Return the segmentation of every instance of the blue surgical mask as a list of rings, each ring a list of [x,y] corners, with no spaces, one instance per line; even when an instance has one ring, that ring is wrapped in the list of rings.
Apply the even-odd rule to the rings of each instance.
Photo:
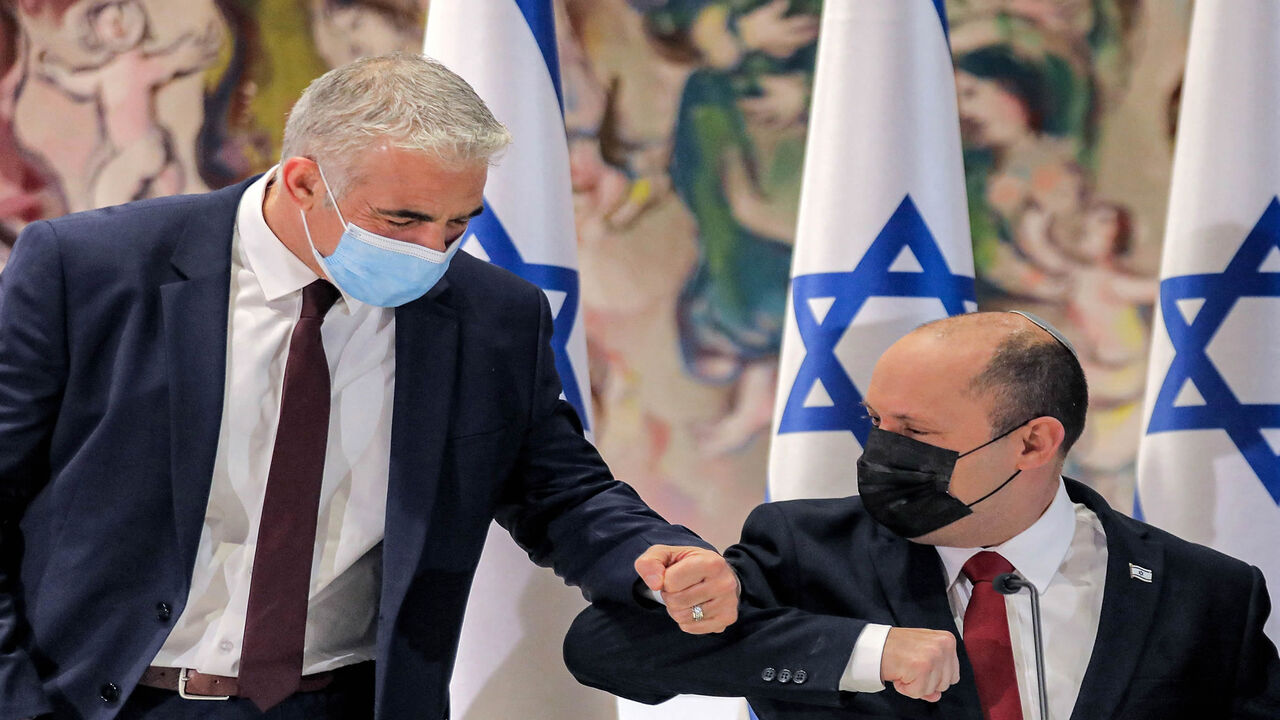
[[[313,253],[331,282],[347,294],[366,304],[382,307],[397,307],[421,297],[434,287],[447,270],[451,260],[463,243],[458,240],[443,252],[382,236],[345,221],[321,168],[321,178],[337,213],[345,228],[334,252],[328,258],[320,255],[311,239],[305,213],[300,210],[305,231]]]

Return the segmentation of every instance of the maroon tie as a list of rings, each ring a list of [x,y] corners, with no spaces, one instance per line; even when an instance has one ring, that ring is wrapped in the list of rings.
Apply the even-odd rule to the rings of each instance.
[[[1022,714],[1004,596],[996,591],[991,581],[999,575],[1013,571],[1013,566],[997,552],[983,551],[971,557],[962,568],[962,572],[974,586],[964,617],[963,640],[967,654],[974,669],[976,684],[985,720],[1022,720]]]
[[[251,578],[239,674],[239,692],[264,712],[296,691],[300,682],[312,560],[316,543],[316,528],[330,414],[330,376],[321,337],[322,319],[340,295],[334,286],[320,279],[304,288],[301,314],[291,336],[283,383],[279,420],[265,493]]]

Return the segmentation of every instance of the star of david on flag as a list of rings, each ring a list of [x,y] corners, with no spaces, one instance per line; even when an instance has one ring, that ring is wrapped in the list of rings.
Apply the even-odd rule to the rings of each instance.
[[[486,199],[485,212],[471,221],[464,242],[477,243],[489,261],[504,268],[537,285],[547,293],[554,319],[554,327],[551,343],[565,399],[575,408],[585,427],[589,429],[586,399],[571,361],[568,344],[575,330],[579,301],[579,276],[575,268],[557,265],[529,263],[525,261],[496,213]]]
[[[1280,457],[1264,435],[1264,430],[1280,430],[1280,403],[1243,402],[1211,357],[1208,349],[1232,312],[1248,312],[1240,306],[1242,299],[1268,297],[1280,299],[1280,198],[1273,198],[1223,272],[1176,276],[1161,281],[1160,299],[1163,318],[1175,354],[1154,403],[1147,434],[1185,430],[1224,430],[1276,502],[1280,504]]]
[[[781,349],[768,482],[769,499],[841,497],[857,492],[856,461],[871,427],[861,402],[875,361],[888,346],[921,323],[976,309],[972,253],[953,68],[943,3],[932,0],[830,0],[824,5],[786,322]]]
[[[905,197],[853,270],[846,272],[816,273],[794,277],[792,287],[794,315],[806,353],[789,393],[777,433],[845,430],[853,433],[860,444],[864,444],[871,425],[862,406],[863,396],[834,352],[837,345],[870,297],[937,298],[950,316],[967,312],[966,302],[975,303],[974,278],[952,273],[937,243],[909,195]],[[908,250],[918,269],[902,269],[902,265],[909,265]],[[812,399],[825,393],[820,402],[814,403]]]

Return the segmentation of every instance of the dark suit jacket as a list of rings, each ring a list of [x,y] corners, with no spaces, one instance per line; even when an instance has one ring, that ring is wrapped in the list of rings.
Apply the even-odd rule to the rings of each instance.
[[[187,599],[214,463],[224,392],[231,237],[242,185],[209,194],[147,201],[33,224],[23,233],[0,281],[0,720],[52,712],[59,718],[111,718],[157,652]],[[536,287],[494,266],[459,253],[435,290],[396,311],[396,373],[376,665],[377,718],[442,718],[449,712],[447,691],[466,599],[489,523],[496,517],[539,564],[548,565],[591,598],[628,602],[636,579],[631,563],[650,543],[701,544],[690,532],[663,523],[628,487],[612,479],[561,394],[550,345],[552,323],[546,299]]]
[[[962,679],[933,704],[899,695],[890,687],[879,693],[840,693],[837,684],[865,622],[956,631],[936,550],[897,538],[871,519],[856,498],[780,502],[759,506],[747,520],[741,543],[725,551],[743,580],[743,604],[739,622],[720,636],[683,636],[662,625],[663,614],[599,605],[581,613],[565,641],[566,662],[580,682],[644,702],[658,702],[676,693],[747,697],[761,719],[909,718],[982,719],[972,670],[958,637]],[[1280,667],[1275,648],[1262,632],[1270,605],[1261,572],[1239,561],[1180,539],[1115,512],[1093,490],[1068,479],[1068,494],[1098,514],[1106,534],[1109,556],[1099,629],[1071,720],[1135,719],[1280,718]],[[1130,578],[1130,563],[1153,571],[1151,583]]]

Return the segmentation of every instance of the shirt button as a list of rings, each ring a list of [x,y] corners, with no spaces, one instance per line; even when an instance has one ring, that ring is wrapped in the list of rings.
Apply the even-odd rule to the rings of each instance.
[[[172,612],[171,607],[166,602],[159,602],[156,606],[156,618],[162,622],[166,622],[170,620]]]
[[[781,683],[786,683],[791,680],[792,674],[790,670],[784,668],[778,672],[777,680]]]
[[[767,682],[773,681],[775,677],[775,668],[769,667],[764,669],[761,675],[762,679]]]
[[[100,687],[100,697],[103,702],[108,704],[112,704],[118,701],[120,696],[120,689],[115,683],[107,682]]]
[[[218,645],[218,649],[222,652],[227,653],[231,652],[234,648],[234,644],[232,641],[223,639]]]
[[[792,680],[796,684],[800,684],[804,683],[807,679],[807,672],[801,669],[794,672]]]

